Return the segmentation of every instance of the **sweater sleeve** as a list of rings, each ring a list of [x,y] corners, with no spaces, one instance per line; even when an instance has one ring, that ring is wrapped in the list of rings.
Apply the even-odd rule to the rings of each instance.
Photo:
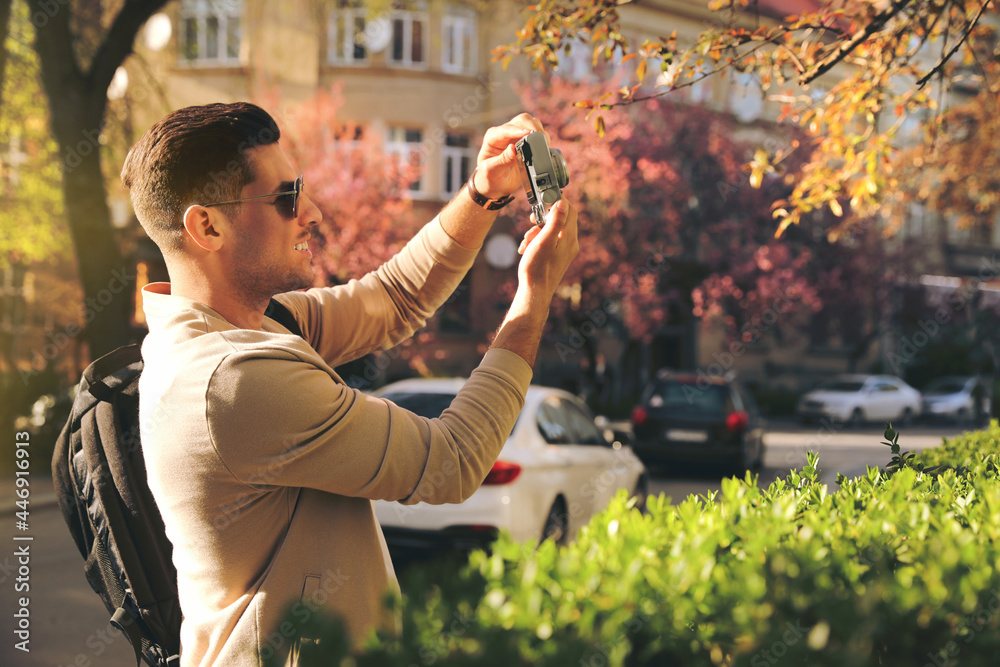
[[[390,348],[419,330],[456,289],[472,264],[478,251],[465,248],[450,238],[436,216],[396,255],[376,270],[359,279],[340,286],[281,294],[275,297],[290,309],[302,328],[304,337],[328,364],[335,366],[376,350]]]
[[[213,446],[232,476],[258,489],[280,486],[297,486],[319,489],[341,495],[408,502],[453,503],[465,501],[481,484],[503,446],[523,405],[532,370],[520,357],[505,350],[490,350],[441,418],[425,419],[383,399],[375,398],[337,382],[328,372],[287,350],[240,351],[228,356],[216,371],[208,387],[207,417]]]

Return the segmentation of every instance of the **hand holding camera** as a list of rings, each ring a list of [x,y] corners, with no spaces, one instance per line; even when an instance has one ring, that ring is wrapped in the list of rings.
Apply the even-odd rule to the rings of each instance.
[[[491,211],[507,206],[519,184],[524,190],[538,226],[544,225],[546,216],[554,204],[562,198],[561,190],[570,182],[563,152],[549,147],[547,136],[538,120],[525,113],[500,126],[487,130],[477,161],[477,168],[470,181],[468,192],[478,205]]]
[[[534,131],[525,136],[516,143],[515,150],[521,165],[521,179],[528,201],[531,206],[536,225],[544,225],[546,215],[553,205],[562,198],[561,189],[568,185],[569,179],[565,160],[561,150],[550,148],[543,132]]]

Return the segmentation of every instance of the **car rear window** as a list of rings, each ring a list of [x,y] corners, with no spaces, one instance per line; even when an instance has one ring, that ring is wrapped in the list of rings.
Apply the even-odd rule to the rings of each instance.
[[[722,412],[725,408],[728,396],[728,389],[722,385],[710,384],[700,386],[695,382],[688,383],[676,381],[658,381],[649,390],[645,402],[653,407],[661,407],[666,409],[693,410],[701,412]]]
[[[456,394],[443,393],[410,392],[412,393],[391,393],[380,396],[424,418],[438,418],[450,406]]]

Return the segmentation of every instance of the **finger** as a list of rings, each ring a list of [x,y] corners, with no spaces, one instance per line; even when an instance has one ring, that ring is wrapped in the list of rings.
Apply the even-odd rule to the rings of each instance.
[[[526,232],[518,249],[518,253],[522,254],[528,246],[540,232],[541,228],[537,226],[534,226]]]
[[[530,114],[525,112],[520,114],[512,119],[506,124],[523,127],[528,129],[531,131],[542,131],[542,122]]]
[[[490,169],[495,166],[509,164],[513,162],[517,159],[514,143],[509,143],[499,154],[488,157],[482,157],[478,164],[484,169]]]
[[[529,126],[515,125],[509,123],[502,126],[494,127],[487,131],[484,137],[483,149],[490,148],[494,149],[494,152],[498,153],[510,144],[515,142],[536,129]]]
[[[543,133],[548,143],[551,144],[551,138],[548,132],[545,130],[541,121],[527,113],[522,113],[513,119],[508,123],[521,127],[529,128],[532,131],[539,131]]]
[[[558,234],[568,227],[571,223],[575,224],[576,217],[573,208],[569,202],[564,199],[560,199],[552,207],[547,214],[545,220],[545,224],[540,228],[549,235]]]
[[[487,131],[484,137],[483,148],[484,153],[489,148],[495,153],[502,151],[508,144],[513,143],[531,132],[542,131],[548,141],[549,135],[544,130],[540,121],[527,113],[523,113],[503,125],[491,128]]]

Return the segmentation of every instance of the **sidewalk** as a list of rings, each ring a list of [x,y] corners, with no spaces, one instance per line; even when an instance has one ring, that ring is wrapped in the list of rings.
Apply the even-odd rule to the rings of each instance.
[[[57,496],[51,474],[34,474],[30,478],[30,484],[27,488],[31,491],[28,499],[30,503],[28,507],[29,511],[42,508],[57,503]],[[10,516],[20,509],[16,505],[18,498],[14,472],[5,474],[0,487],[0,516]]]

